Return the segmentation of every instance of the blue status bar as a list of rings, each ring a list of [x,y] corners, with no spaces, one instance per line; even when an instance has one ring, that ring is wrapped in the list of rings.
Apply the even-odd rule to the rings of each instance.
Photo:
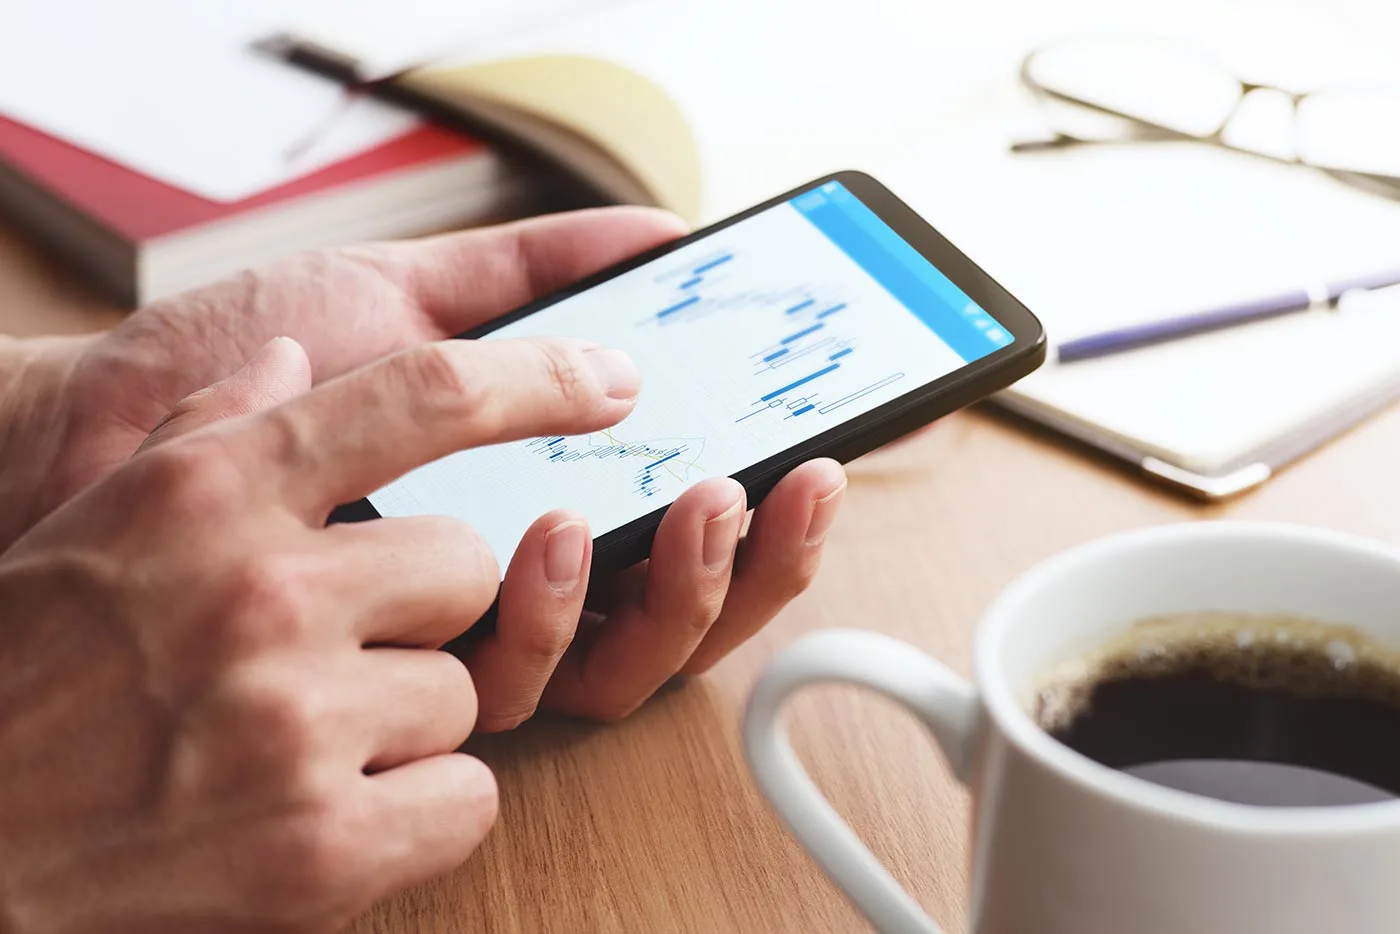
[[[1014,341],[1011,334],[839,182],[832,181],[792,199],[788,202],[968,363]],[[840,310],[840,305],[817,316]]]

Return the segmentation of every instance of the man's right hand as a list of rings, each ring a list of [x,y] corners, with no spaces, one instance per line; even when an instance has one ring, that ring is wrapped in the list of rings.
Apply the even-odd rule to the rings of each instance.
[[[434,649],[483,614],[497,592],[501,576],[488,548],[466,525],[435,517],[324,527],[331,508],[367,494],[415,467],[462,448],[546,434],[577,434],[612,425],[630,413],[639,382],[625,357],[576,342],[450,341],[421,346],[314,388],[277,386],[262,411],[156,439],[120,469],[37,524],[0,559],[0,930],[21,932],[312,931],[335,929],[389,891],[456,866],[480,843],[496,816],[496,788],[487,767],[456,750],[473,728],[477,697],[462,662]]]

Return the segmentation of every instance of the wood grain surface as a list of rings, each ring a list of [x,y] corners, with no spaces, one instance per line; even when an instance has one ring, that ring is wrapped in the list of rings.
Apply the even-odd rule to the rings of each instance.
[[[1040,560],[1087,539],[1150,524],[1229,517],[1304,522],[1400,542],[1400,410],[1391,410],[1289,470],[1262,489],[1226,506],[1206,507],[1187,502],[981,412],[963,413],[853,464],[847,505],[832,534],[824,567],[813,587],[765,631],[706,676],[668,689],[626,722],[606,727],[554,719],[536,720],[511,734],[474,740],[469,747],[495,769],[503,795],[500,820],[483,848],[460,870],[384,901],[351,927],[353,932],[579,932],[864,931],[860,918],[781,829],[748,780],[737,735],[742,705],[756,674],[775,651],[804,631],[833,625],[871,628],[905,639],[965,673],[978,616],[1002,587]],[[950,778],[931,744],[911,719],[888,703],[849,689],[821,689],[796,698],[789,714],[794,741],[817,780],[873,849],[951,934],[962,934],[967,878],[968,796]],[[67,333],[109,327],[122,313],[0,221],[0,331],[16,334]]]

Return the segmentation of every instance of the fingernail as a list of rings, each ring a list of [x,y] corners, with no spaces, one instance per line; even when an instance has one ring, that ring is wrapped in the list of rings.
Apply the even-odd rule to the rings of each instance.
[[[740,499],[736,499],[729,509],[705,523],[702,546],[702,559],[707,568],[712,571],[718,571],[724,568],[732,556],[737,540],[743,516]]]
[[[640,372],[629,356],[621,350],[602,347],[585,351],[584,357],[606,395],[613,399],[628,400],[635,398],[639,393],[642,381]]]
[[[844,480],[839,487],[816,501],[809,523],[805,541],[810,546],[820,544],[829,530],[837,514],[847,484]]]
[[[545,539],[544,562],[546,579],[551,586],[559,590],[570,590],[579,582],[587,539],[587,529],[583,521],[573,520],[561,524],[550,530]]]

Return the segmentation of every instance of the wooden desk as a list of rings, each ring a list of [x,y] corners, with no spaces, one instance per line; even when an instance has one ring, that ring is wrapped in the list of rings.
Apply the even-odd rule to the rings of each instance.
[[[744,700],[757,672],[778,648],[810,628],[854,625],[890,632],[967,672],[973,630],[980,613],[1001,587],[1042,558],[1087,539],[1148,524],[1228,516],[1308,522],[1400,543],[1400,410],[1392,410],[1238,502],[1219,508],[1197,507],[975,412],[950,417],[930,432],[854,463],[846,510],[832,534],[824,569],[812,589],[763,633],[708,675],[658,697],[625,723],[609,727],[542,719],[507,735],[473,741],[473,750],[494,767],[503,794],[500,821],[482,850],[461,870],[382,903],[353,927],[354,932],[583,931],[843,931],[864,929],[861,920],[774,820],[747,779],[736,729]],[[791,712],[794,740],[819,781],[880,857],[951,934],[961,934],[966,885],[967,796],[948,776],[931,744],[912,720],[881,700],[834,688],[797,698]],[[13,333],[72,332],[110,326],[120,314],[0,223],[0,329]]]

